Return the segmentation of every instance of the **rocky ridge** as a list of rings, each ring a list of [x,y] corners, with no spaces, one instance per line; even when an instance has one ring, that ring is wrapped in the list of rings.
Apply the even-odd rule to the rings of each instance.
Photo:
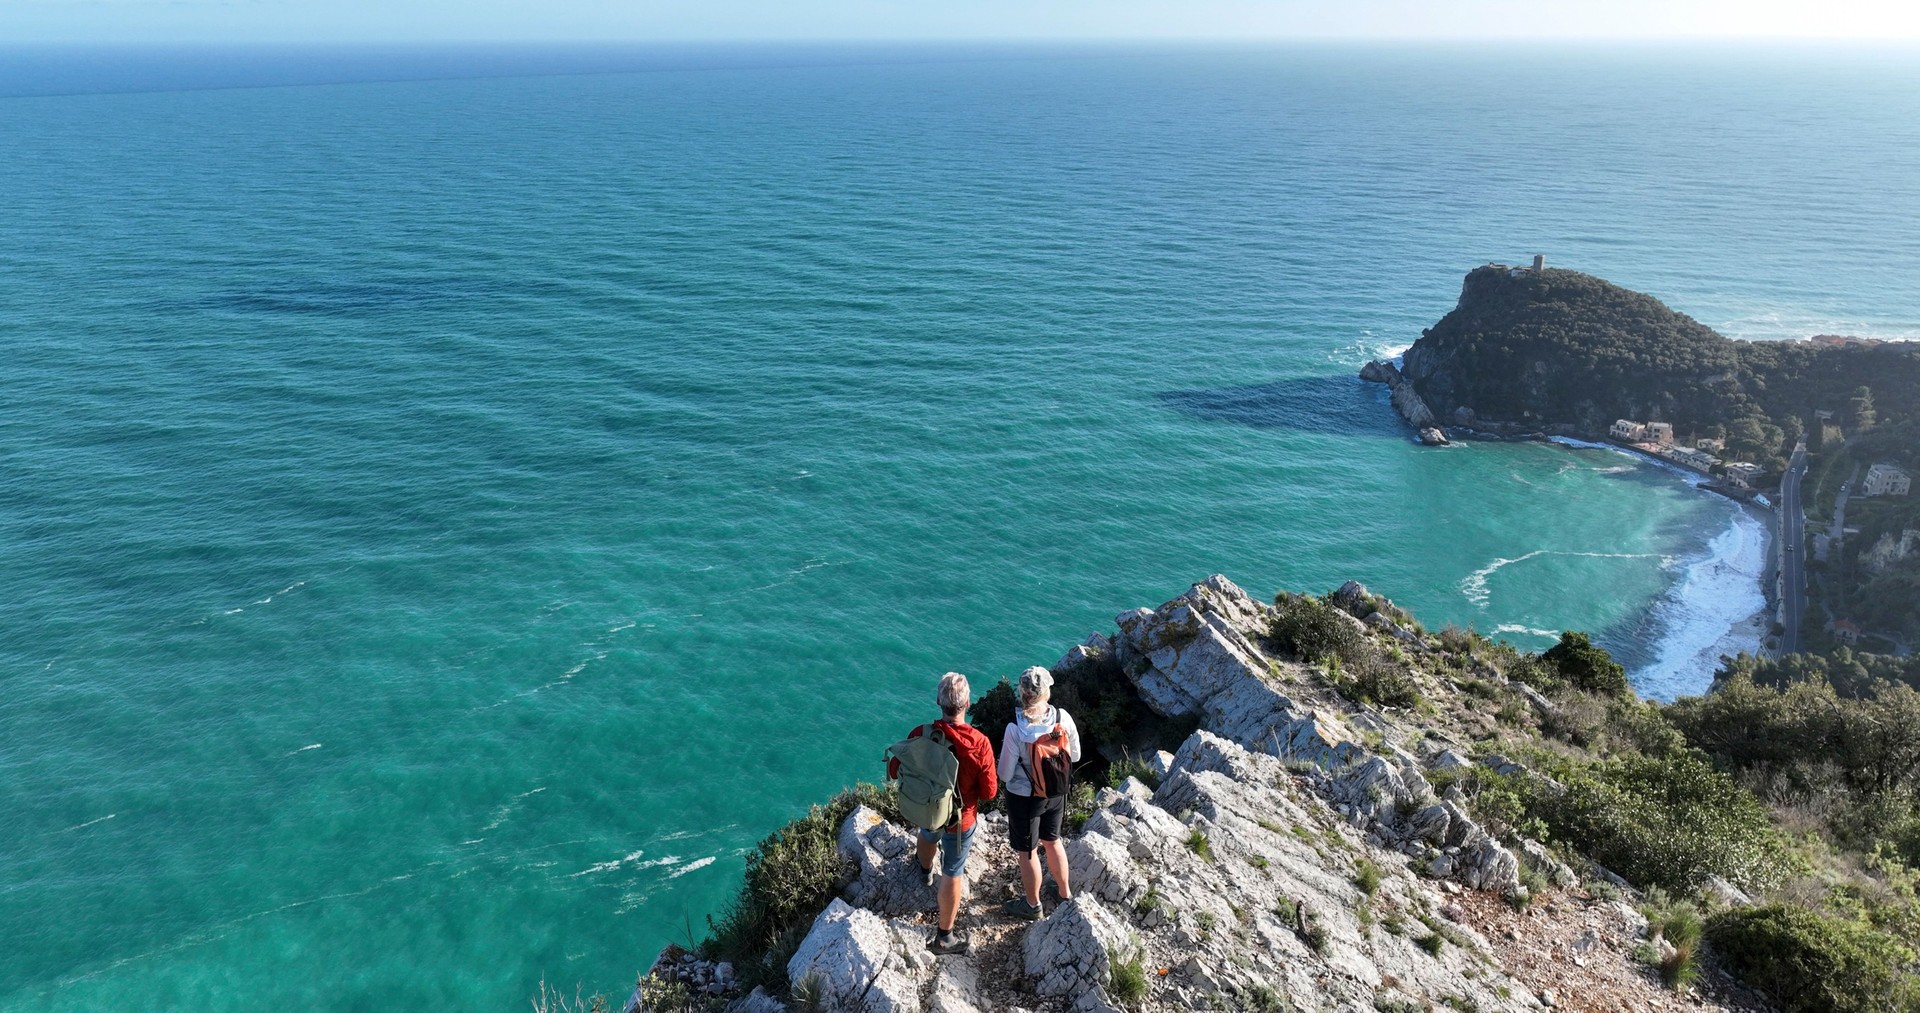
[[[1118,616],[1116,637],[1092,636],[1061,664],[1112,651],[1144,704],[1163,718],[1196,720],[1199,729],[1151,762],[1157,786],[1134,778],[1100,791],[1083,829],[1066,843],[1074,895],[1029,926],[998,914],[1012,888],[999,813],[984,815],[961,923],[975,932],[971,953],[937,957],[928,951],[933,894],[916,873],[909,832],[862,805],[838,829],[843,882],[785,965],[790,1002],[761,989],[738,996],[730,965],[712,965],[669,948],[651,976],[686,981],[708,996],[732,996],[729,1012],[758,1013],[797,1008],[895,1013],[1025,1010],[1204,1009],[1360,1011],[1727,1008],[1666,992],[1628,955],[1647,928],[1630,907],[1582,891],[1576,873],[1536,841],[1498,839],[1469,814],[1457,789],[1435,792],[1428,774],[1475,763],[1515,770],[1502,756],[1469,759],[1446,732],[1344,700],[1310,667],[1275,657],[1263,645],[1275,609],[1215,575],[1156,609],[1137,609]],[[1435,648],[1390,608],[1336,612],[1358,631],[1418,654]],[[1351,581],[1330,599],[1350,607],[1377,600]],[[652,1007],[636,992],[628,1011],[684,1007]],[[1525,879],[1553,896],[1531,898]]]

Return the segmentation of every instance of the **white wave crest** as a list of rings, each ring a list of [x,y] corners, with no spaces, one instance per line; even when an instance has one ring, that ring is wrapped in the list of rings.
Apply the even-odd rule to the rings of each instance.
[[[1509,623],[1495,626],[1491,631],[1491,635],[1496,636],[1503,634],[1521,634],[1551,638],[1558,638],[1561,631],[1544,629]]]
[[[1504,567],[1544,556],[1558,556],[1592,558],[1610,558],[1625,559],[1648,558],[1661,560],[1663,566],[1672,566],[1671,557],[1653,553],[1612,553],[1562,550],[1535,550],[1519,557],[1509,558],[1496,558],[1492,563],[1474,572],[1460,582],[1459,586],[1464,596],[1481,608],[1487,608],[1490,598],[1488,579],[1495,573]]]
[[[66,828],[65,832],[70,832],[92,826],[115,818],[118,813],[113,813]]]
[[[718,859],[714,856],[708,856],[688,863],[674,870],[668,874],[668,878],[677,878],[686,874],[706,867],[712,864]]]
[[[1720,655],[1758,651],[1768,620],[1762,584],[1771,536],[1765,523],[1748,510],[1735,507],[1729,528],[1713,539],[1700,557],[1682,562],[1683,577],[1653,606],[1650,616],[1658,647],[1654,659],[1630,674],[1635,685],[1644,695],[1665,700],[1707,688]]]

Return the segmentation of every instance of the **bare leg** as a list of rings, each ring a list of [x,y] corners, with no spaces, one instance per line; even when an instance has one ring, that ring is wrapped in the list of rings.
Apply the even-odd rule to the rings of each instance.
[[[1017,853],[1016,863],[1025,898],[1029,905],[1038,905],[1040,893],[1040,861],[1035,851],[1029,850]]]
[[[964,884],[964,876],[943,876],[937,881],[938,917],[938,928],[941,933],[947,933],[953,930],[961,901]]]
[[[1071,899],[1072,894],[1069,882],[1069,872],[1063,844],[1058,840],[1040,842],[1045,853],[1047,864],[1055,882],[1062,901]],[[1028,888],[1030,901],[1037,903],[1039,888],[1038,861],[1033,861],[1033,883]]]
[[[938,848],[938,841],[932,841],[920,840],[917,845],[917,859],[923,871],[931,870],[936,859]]]

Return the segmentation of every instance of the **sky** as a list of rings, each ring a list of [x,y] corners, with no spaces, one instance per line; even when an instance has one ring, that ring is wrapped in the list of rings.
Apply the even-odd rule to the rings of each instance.
[[[1887,41],[1920,39],[1920,3],[1915,0],[0,0],[0,43],[215,43],[607,42],[841,40],[1245,40],[1315,38],[1438,39],[1570,38],[1595,39],[1805,38]]]

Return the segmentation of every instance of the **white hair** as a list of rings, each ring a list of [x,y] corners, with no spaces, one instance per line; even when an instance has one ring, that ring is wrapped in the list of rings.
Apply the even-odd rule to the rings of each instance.
[[[1047,705],[1050,699],[1051,672],[1043,667],[1035,666],[1027,669],[1023,673],[1019,683],[1018,691],[1023,711],[1030,716],[1035,716],[1039,710]]]
[[[936,694],[936,702],[944,714],[950,717],[963,713],[971,704],[970,687],[966,676],[956,672],[948,672],[941,677]]]

